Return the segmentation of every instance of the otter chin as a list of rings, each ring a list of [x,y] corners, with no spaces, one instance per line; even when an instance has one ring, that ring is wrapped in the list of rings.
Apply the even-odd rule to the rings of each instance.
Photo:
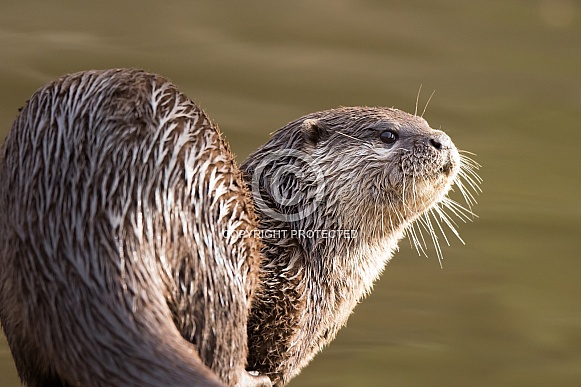
[[[472,191],[478,191],[477,164],[457,150],[449,136],[439,130],[432,129],[423,118],[393,108],[343,107],[311,114],[294,121],[275,132],[271,139],[250,156],[242,165],[245,178],[252,191],[259,219],[259,229],[272,231],[264,234],[262,251],[265,257],[261,269],[261,284],[250,314],[248,326],[249,346],[248,367],[270,377],[275,385],[283,385],[293,377],[329,342],[346,322],[354,307],[370,290],[397,248],[398,242],[407,232],[419,250],[424,250],[418,235],[423,229],[430,234],[441,257],[436,230],[445,225],[456,234],[454,216],[466,221],[470,216],[474,197]],[[454,184],[467,202],[467,209],[446,196]],[[271,230],[285,230],[276,234]]]

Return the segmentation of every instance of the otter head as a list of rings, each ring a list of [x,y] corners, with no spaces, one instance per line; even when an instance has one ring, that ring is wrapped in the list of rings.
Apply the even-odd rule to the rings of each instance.
[[[295,229],[315,228],[338,229],[354,229],[370,238],[377,238],[398,236],[419,217],[432,210],[437,213],[436,222],[441,220],[455,231],[451,220],[444,210],[446,206],[464,218],[468,212],[445,196],[455,182],[471,207],[473,197],[458,177],[465,177],[469,186],[477,188],[478,178],[473,169],[478,166],[460,154],[448,136],[443,131],[432,129],[424,119],[392,108],[346,107],[311,114],[290,123],[277,131],[269,142],[250,157],[243,167],[248,175],[257,207],[262,216],[290,224]],[[427,231],[434,237],[432,224],[426,224]]]

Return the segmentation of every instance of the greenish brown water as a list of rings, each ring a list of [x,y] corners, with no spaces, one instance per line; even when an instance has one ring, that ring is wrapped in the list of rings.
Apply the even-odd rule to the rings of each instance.
[[[296,1],[196,2],[180,1],[164,3],[110,0],[98,2],[3,2],[0,17],[0,138],[4,138],[18,109],[37,87],[64,73],[90,68],[139,67],[164,74],[200,104],[219,125],[241,160],[268,137],[269,132],[306,113],[340,105],[390,105],[413,112],[417,90],[423,84],[420,109],[433,89],[437,91],[424,115],[433,126],[447,131],[459,147],[476,153],[484,183],[476,222],[460,226],[466,247],[456,240],[445,250],[442,270],[432,249],[431,258],[418,257],[405,239],[370,297],[355,309],[347,328],[292,382],[291,386],[581,386],[581,163],[579,118],[581,111],[581,3],[567,0],[511,1]],[[0,342],[0,386],[18,386],[17,378],[4,338]]]

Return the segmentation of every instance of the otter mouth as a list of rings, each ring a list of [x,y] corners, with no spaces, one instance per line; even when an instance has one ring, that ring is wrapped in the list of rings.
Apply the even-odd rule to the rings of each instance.
[[[443,164],[444,165],[439,168],[439,172],[444,175],[449,176],[452,174],[454,168],[453,167],[453,163],[449,160]]]
[[[404,187],[410,187],[411,189],[404,189],[402,197],[405,202],[418,213],[421,213],[433,206],[437,202],[446,194],[454,180],[460,166],[455,161],[454,155],[450,152],[444,154],[427,151],[422,147],[420,152],[416,147],[416,152],[406,154],[402,159],[401,177]]]
[[[429,179],[450,178],[455,172],[456,168],[455,164],[451,159],[443,160],[433,159],[435,160],[421,160],[421,162],[414,165],[413,168],[402,168],[403,175],[413,179]]]
[[[414,178],[433,179],[445,178],[448,179],[453,178],[458,168],[454,150],[450,148],[440,149],[435,150],[429,147],[416,145],[411,153],[406,154],[402,159],[402,169],[405,175],[410,175]]]

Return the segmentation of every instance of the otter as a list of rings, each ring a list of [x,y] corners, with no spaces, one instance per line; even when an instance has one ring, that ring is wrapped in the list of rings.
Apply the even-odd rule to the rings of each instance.
[[[471,205],[475,203],[473,191],[479,192],[478,165],[464,153],[460,153],[445,132],[432,129],[422,117],[391,108],[344,107],[311,114],[294,121],[275,132],[271,139],[250,156],[242,165],[244,176],[253,194],[263,245],[264,262],[261,268],[261,283],[248,320],[249,354],[248,367],[270,377],[274,385],[284,385],[293,377],[327,344],[333,339],[359,301],[368,293],[397,248],[397,242],[408,232],[419,251],[423,250],[421,231],[423,227],[431,235],[440,259],[441,254],[435,229],[443,223],[457,235],[455,224],[448,211],[464,220],[469,219]],[[458,187],[468,204],[467,209],[446,196],[453,184]]]
[[[253,237],[237,238],[237,232],[255,230],[256,218],[239,169],[218,129],[205,114],[167,79],[138,70],[116,69],[104,71],[88,71],[65,76],[36,91],[20,112],[0,152],[0,319],[22,381],[29,386],[51,385],[70,386],[174,386],[271,385],[267,377],[256,378],[245,371],[247,354],[247,318],[256,288],[260,263],[259,240]]]
[[[423,118],[391,108],[341,108],[307,115],[280,129],[239,168],[218,129],[201,110],[165,78],[139,70],[117,69],[82,72],[65,76],[37,91],[19,114],[0,152],[0,319],[22,381],[29,385],[93,386],[222,385],[282,385],[290,381],[334,337],[360,299],[367,294],[407,232],[421,251],[418,224],[427,230],[438,247],[433,222],[442,222],[457,235],[450,213],[467,219],[474,198],[470,190],[478,190],[477,164],[456,149],[447,135],[431,128]],[[468,204],[468,210],[446,196],[452,185],[458,186]]]

